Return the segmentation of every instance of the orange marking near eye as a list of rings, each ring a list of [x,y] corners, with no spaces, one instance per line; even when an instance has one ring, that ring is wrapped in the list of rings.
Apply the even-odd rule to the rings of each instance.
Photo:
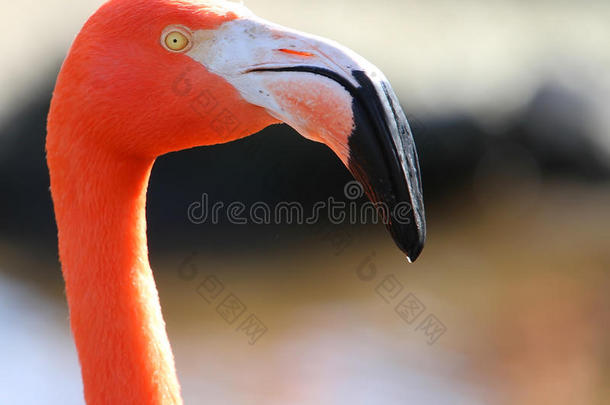
[[[281,49],[277,49],[278,51],[290,54],[301,56],[309,57],[316,56],[312,53],[303,51],[299,51],[288,49],[283,48]]]

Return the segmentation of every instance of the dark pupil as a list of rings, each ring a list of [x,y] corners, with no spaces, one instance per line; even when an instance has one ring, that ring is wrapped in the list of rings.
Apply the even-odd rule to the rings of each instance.
[[[177,43],[178,42],[176,38],[174,38],[173,41],[175,43]]]

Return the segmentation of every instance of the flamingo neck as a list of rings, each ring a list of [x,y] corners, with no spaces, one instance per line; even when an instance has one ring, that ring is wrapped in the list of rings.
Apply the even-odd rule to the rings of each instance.
[[[148,258],[146,235],[145,200],[148,181],[154,159],[118,157],[95,148],[56,148],[51,140],[48,144],[48,160],[58,231],[60,256],[70,314],[70,322],[80,360],[87,404],[181,404],[180,390],[155,284]]]

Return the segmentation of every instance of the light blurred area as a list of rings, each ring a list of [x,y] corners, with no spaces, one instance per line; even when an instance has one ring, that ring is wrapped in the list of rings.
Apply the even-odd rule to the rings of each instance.
[[[378,0],[373,3],[366,0],[322,0],[298,1],[248,0],[245,5],[262,17],[278,23],[333,39],[357,51],[380,67],[403,99],[409,113],[421,121],[453,114],[471,114],[492,133],[501,132],[508,121],[536,102],[534,107],[563,120],[549,131],[549,122],[534,122],[547,131],[548,142],[570,143],[561,127],[569,131],[576,127],[585,131],[601,150],[599,158],[606,167],[610,150],[610,116],[607,112],[610,101],[610,53],[606,52],[609,34],[610,4],[604,0],[592,0],[588,2],[540,0],[529,1],[505,0],[488,1],[472,0],[456,2],[443,0],[421,1]],[[0,118],[23,105],[31,91],[47,81],[51,71],[56,69],[76,33],[88,17],[103,1],[3,2],[0,31],[5,38],[18,38],[18,42],[4,44],[0,84],[2,88]]]
[[[490,1],[322,0],[296,1],[246,0],[245,4],[257,14],[278,23],[331,38],[357,51],[385,71],[411,121],[420,155],[429,228],[427,245],[417,263],[409,265],[381,226],[269,226],[194,225],[187,220],[186,208],[206,191],[215,201],[299,201],[307,207],[332,195],[340,199],[349,174],[325,147],[305,140],[286,127],[274,127],[235,143],[172,154],[159,159],[152,174],[148,210],[150,253],[186,403],[259,404],[499,404],[610,404],[610,209],[610,52],[610,3],[606,1]],[[101,1],[3,2],[1,4],[0,146],[0,404],[83,404],[78,363],[69,330],[44,158],[45,119],[54,79],[73,36]],[[219,304],[231,293],[247,307],[241,318],[230,324],[218,313]],[[252,313],[267,329],[254,344],[239,326]],[[201,286],[211,275],[224,284],[223,293],[210,303],[201,295]],[[417,319],[404,320],[398,308],[411,296],[424,307]],[[429,334],[424,321],[432,319],[444,328],[442,334]]]

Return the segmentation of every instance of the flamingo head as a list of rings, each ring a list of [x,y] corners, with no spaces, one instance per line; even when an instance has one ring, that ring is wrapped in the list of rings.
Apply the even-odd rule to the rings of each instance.
[[[370,199],[387,206],[389,215],[386,224],[396,242],[410,260],[416,260],[423,247],[426,229],[417,155],[407,120],[391,87],[380,70],[352,51],[332,41],[282,27],[258,18],[242,5],[219,0],[109,0],[89,19],[76,38],[59,74],[49,114],[49,129],[68,126],[76,137],[47,140],[48,151],[79,147],[148,158],[192,147],[226,142],[247,136],[275,123],[287,123],[304,137],[327,144],[361,183]],[[402,205],[401,218],[395,218],[393,209]]]

